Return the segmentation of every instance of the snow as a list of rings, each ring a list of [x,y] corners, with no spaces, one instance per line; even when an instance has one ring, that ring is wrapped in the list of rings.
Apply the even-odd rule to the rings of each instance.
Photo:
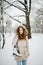
[[[43,34],[34,34],[33,32],[32,37],[33,38],[29,39],[29,47],[30,53],[30,57],[28,57],[27,64],[28,65],[43,65]],[[11,36],[8,32],[5,36],[6,41],[6,45],[5,43],[4,49],[0,49],[0,65],[16,65],[16,62],[14,58],[13,59],[12,51],[13,49],[12,42],[14,35],[15,34],[11,34]]]

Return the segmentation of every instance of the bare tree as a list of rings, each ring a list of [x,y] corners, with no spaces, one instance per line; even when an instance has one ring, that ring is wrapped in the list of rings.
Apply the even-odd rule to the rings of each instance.
[[[24,0],[24,3],[18,0],[16,1],[19,2],[21,4],[25,7],[23,8],[21,6],[13,4],[13,2],[11,3],[6,0],[2,0],[2,3],[3,1],[10,5],[9,6],[7,6],[5,10],[11,6],[15,7],[16,8],[22,11],[25,13],[25,18],[26,18],[26,24],[21,23],[25,26],[26,26],[27,29],[28,29],[28,32],[30,32],[28,33],[28,38],[30,39],[31,38],[31,27],[30,27],[30,20],[29,20],[30,11],[31,11],[31,0],[29,0],[29,11],[28,11],[27,0]],[[4,13],[7,14],[11,18],[14,20],[20,23],[20,21],[12,17],[13,17],[8,14],[5,12]],[[2,48],[4,47],[5,41],[4,41],[4,35],[3,35],[3,47]],[[4,25],[2,29],[3,29],[3,32],[4,32]],[[3,9],[3,6],[2,6],[2,9]],[[2,10],[2,13],[3,13],[3,10]],[[2,19],[3,20],[3,18]],[[15,1],[14,2],[15,2]],[[3,15],[3,14],[2,14]]]
[[[3,15],[3,0],[0,1],[1,11],[1,21],[2,25],[1,23],[2,30],[1,31],[3,38],[3,44],[2,49],[4,47],[5,41],[4,30],[4,26]]]
[[[43,8],[39,8],[36,12],[35,21],[35,25],[34,30],[36,33],[43,33]],[[36,30],[37,31],[35,31],[35,30]]]
[[[27,28],[29,33],[28,32],[28,37],[30,40],[31,36],[31,30],[29,17],[31,9],[31,0],[29,0],[29,10],[28,12],[27,0],[24,0],[24,3],[19,0],[16,1],[20,3],[26,8],[24,9],[19,6],[15,5],[14,4],[9,2],[5,0],[3,1],[7,2],[7,3],[11,5],[6,8],[6,9],[10,7],[11,6],[13,6],[24,12],[26,16],[26,25],[25,24],[21,23],[25,26],[27,27],[25,28]],[[20,21],[18,21],[18,20],[13,18],[13,19],[20,23]],[[12,18],[11,16],[10,17]]]

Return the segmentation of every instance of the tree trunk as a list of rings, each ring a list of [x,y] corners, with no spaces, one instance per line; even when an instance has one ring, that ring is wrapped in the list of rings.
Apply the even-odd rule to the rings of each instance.
[[[24,0],[24,2],[26,6],[25,6],[25,10],[26,10],[25,16],[26,15],[26,27],[28,31],[28,39],[30,39],[31,38],[31,27],[30,27],[30,20],[29,19],[30,10],[29,10],[29,12],[28,12],[27,0]],[[31,4],[30,2],[29,3]],[[30,8],[29,8],[30,9]]]
[[[3,15],[3,0],[1,0],[1,19],[2,25],[1,23],[2,28],[1,32],[3,37],[3,41],[2,50],[4,47],[5,41],[4,30],[4,26]]]

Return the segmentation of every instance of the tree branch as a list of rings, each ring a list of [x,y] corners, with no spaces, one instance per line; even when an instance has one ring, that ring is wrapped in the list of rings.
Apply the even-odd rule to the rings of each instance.
[[[10,7],[11,6],[12,6],[11,4],[4,9],[6,9]],[[11,3],[13,4],[15,2],[17,2],[15,1],[13,2]]]
[[[18,2],[25,6],[26,6],[24,3],[18,0],[11,3],[13,4],[14,2]],[[8,8],[13,5],[9,5],[10,6],[8,6],[4,9],[6,9]]]
[[[29,13],[30,15],[31,7],[31,0],[29,0]]]
[[[9,2],[5,0],[4,1],[6,2],[12,6],[13,6],[24,12],[27,12],[24,10],[19,6],[14,5]]]
[[[15,17],[26,17],[23,15],[14,15],[16,16],[12,16]]]
[[[24,3],[18,0],[17,0],[18,2],[25,6],[26,6]]]
[[[14,18],[5,12],[4,13],[6,14],[12,19],[20,23],[21,23],[20,21]],[[22,22],[22,25],[26,26],[26,24],[23,24]]]

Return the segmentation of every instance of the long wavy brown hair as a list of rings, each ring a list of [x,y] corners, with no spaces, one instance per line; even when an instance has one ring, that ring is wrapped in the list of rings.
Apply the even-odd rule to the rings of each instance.
[[[26,28],[25,30],[24,27],[20,26],[19,26],[16,31],[17,35],[18,35],[18,39],[26,39],[26,36],[28,36],[28,32]],[[23,30],[23,34],[20,34],[19,31],[21,27]]]

